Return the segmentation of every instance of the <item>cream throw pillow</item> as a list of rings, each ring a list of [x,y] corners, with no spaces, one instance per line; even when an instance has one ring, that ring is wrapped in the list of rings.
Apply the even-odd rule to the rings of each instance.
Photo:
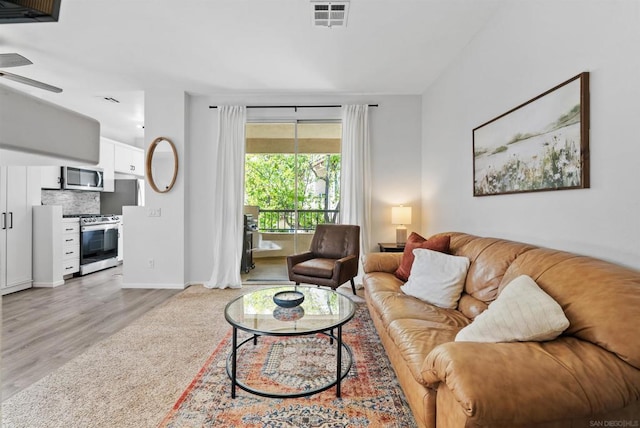
[[[455,309],[460,298],[470,261],[467,257],[454,256],[426,249],[414,249],[413,253],[415,258],[413,262],[408,280],[401,288],[404,293],[418,298],[431,304],[444,308]]]
[[[556,301],[542,290],[530,276],[521,275],[510,282],[484,312],[477,316],[473,322],[458,332],[455,341],[487,342],[542,341],[556,339],[570,324],[561,307]]]

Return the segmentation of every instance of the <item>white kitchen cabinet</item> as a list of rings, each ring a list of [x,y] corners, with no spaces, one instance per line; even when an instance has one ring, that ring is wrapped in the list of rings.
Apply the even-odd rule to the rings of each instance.
[[[69,275],[79,272],[80,268],[80,229],[79,218],[75,217],[76,218],[63,218],[61,226],[62,232],[62,238],[60,244],[62,247],[62,276]]]
[[[79,272],[80,262],[80,226],[78,217],[70,218],[62,218],[62,206],[51,205],[33,206],[33,287],[54,287],[64,284],[64,276]]]
[[[6,294],[32,287],[32,206],[40,203],[40,173],[39,168],[19,166],[0,167],[0,294]]]
[[[46,189],[61,189],[62,180],[61,167],[57,166],[44,166],[40,168],[41,182],[41,188]]]
[[[116,143],[114,145],[114,169],[115,173],[124,174],[139,177],[144,177],[144,150],[140,148],[124,144]]]
[[[101,138],[100,147],[100,162],[98,166],[103,169],[103,192],[114,192],[115,188],[114,173],[114,143],[104,138]]]

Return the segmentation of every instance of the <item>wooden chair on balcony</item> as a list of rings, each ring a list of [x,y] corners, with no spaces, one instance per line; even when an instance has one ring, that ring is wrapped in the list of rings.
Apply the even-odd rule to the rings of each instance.
[[[356,225],[321,224],[317,226],[308,251],[303,253],[287,257],[287,262],[289,279],[297,284],[304,283],[330,287],[336,289],[347,281],[351,281],[352,291],[356,294],[355,284],[353,278],[358,274],[360,227]]]

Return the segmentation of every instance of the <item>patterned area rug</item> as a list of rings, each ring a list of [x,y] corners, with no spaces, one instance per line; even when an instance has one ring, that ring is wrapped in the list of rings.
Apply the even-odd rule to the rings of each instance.
[[[231,383],[226,371],[226,360],[231,347],[231,333],[221,342],[192,382],[162,422],[159,427],[294,427],[299,428],[314,427],[415,427],[416,424],[365,306],[359,304],[354,318],[343,327],[343,341],[351,347],[354,361],[350,371],[342,381],[342,397],[337,399],[335,387],[308,397],[300,398],[264,398],[236,388],[236,399],[231,399]],[[324,335],[286,338],[260,337],[257,347],[249,343],[240,349],[238,359],[238,378],[252,387],[268,391],[283,393],[315,388],[335,378],[336,362],[336,349]],[[239,333],[239,340],[250,337]],[[343,352],[343,362],[347,358]]]

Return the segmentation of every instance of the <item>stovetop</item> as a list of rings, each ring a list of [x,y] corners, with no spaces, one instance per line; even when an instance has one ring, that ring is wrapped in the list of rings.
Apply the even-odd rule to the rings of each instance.
[[[81,224],[88,224],[111,223],[118,222],[121,220],[121,216],[110,214],[69,214],[67,215],[63,215],[63,218],[79,218]]]
[[[110,217],[117,216],[114,214],[67,214],[62,216],[64,217],[62,218],[72,218],[76,217],[78,218],[97,217]]]

